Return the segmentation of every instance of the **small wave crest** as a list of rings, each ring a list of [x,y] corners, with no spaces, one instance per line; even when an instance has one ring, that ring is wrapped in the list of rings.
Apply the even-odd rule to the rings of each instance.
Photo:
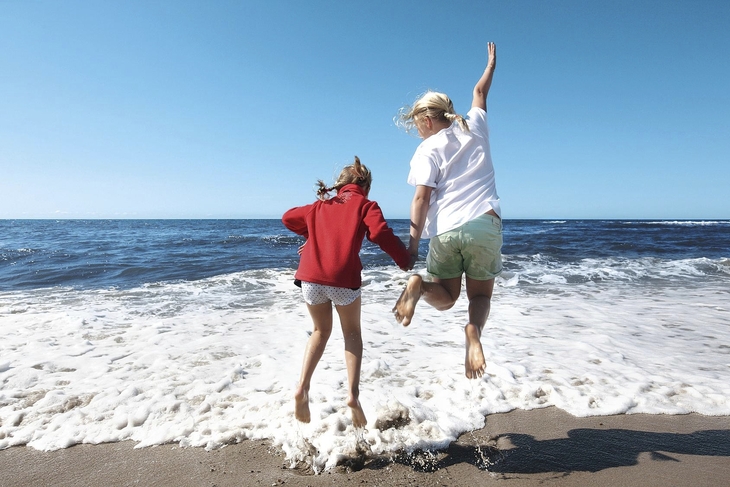
[[[730,225],[730,220],[658,220],[656,221],[627,221],[621,222],[627,225],[655,225],[670,226],[674,225],[685,226],[723,226]]]
[[[567,261],[553,260],[540,254],[530,256],[504,256],[505,268],[511,276],[519,275],[520,285],[541,284],[572,284],[617,282],[643,284],[670,284],[685,280],[697,280],[723,278],[730,272],[730,259],[720,259],[716,260],[704,258],[670,260],[648,257],[635,259],[619,258],[583,259],[576,261]]]

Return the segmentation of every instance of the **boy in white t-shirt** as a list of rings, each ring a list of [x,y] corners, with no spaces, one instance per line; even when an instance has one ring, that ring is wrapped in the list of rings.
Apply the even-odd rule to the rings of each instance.
[[[396,319],[405,326],[409,326],[421,295],[435,309],[444,310],[452,307],[460,295],[462,275],[466,274],[466,290],[469,301],[468,322],[465,327],[466,343],[465,373],[470,379],[483,376],[486,365],[480,338],[489,313],[495,278],[502,270],[501,250],[502,242],[501,212],[491,157],[486,112],[486,102],[496,64],[496,46],[489,42],[487,67],[474,87],[472,107],[465,118],[455,113],[451,100],[442,93],[428,92],[418,99],[414,105],[400,111],[400,122],[408,129],[415,127],[423,140],[412,157],[408,183],[416,187],[411,206],[411,225],[409,249],[413,261],[417,260],[420,237],[430,238],[426,269],[434,277],[432,282],[424,281],[420,275],[412,275],[393,309]]]

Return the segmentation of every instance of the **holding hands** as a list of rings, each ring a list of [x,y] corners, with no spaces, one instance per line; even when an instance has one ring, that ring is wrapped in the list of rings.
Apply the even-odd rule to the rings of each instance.
[[[416,254],[411,254],[410,257],[410,262],[407,268],[400,268],[405,271],[409,271],[413,269],[417,260],[418,260],[418,255]]]

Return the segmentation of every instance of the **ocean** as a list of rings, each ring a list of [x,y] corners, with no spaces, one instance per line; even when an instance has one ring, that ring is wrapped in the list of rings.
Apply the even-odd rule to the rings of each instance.
[[[365,448],[374,454],[443,448],[463,433],[488,425],[490,413],[555,406],[577,416],[642,413],[730,415],[730,221],[504,220],[504,272],[496,281],[491,314],[482,338],[487,364],[485,377],[471,381],[464,376],[464,327],[467,303],[463,295],[451,311],[439,312],[420,302],[410,327],[397,325],[390,311],[409,276],[369,241],[363,247],[363,362],[360,398],[369,423],[365,431],[353,429],[347,408],[342,336],[336,329],[314,375],[310,395],[313,422],[301,425],[293,417],[293,398],[311,322],[293,277],[302,240],[273,220],[0,220],[0,449],[20,445],[49,451],[78,444],[134,440],[139,447],[168,443],[211,449],[250,439],[270,439],[292,463],[307,462],[318,472]],[[390,223],[402,240],[407,238],[408,220],[394,220]],[[413,272],[426,273],[421,260]]]

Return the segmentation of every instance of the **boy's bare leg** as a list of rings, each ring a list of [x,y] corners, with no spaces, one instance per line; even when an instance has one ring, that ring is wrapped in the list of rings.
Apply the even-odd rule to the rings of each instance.
[[[322,356],[332,330],[332,304],[329,302],[317,305],[307,305],[308,309],[313,321],[314,329],[307,343],[304,356],[302,369],[299,384],[294,396],[295,400],[295,416],[297,420],[306,423],[310,422],[309,398],[308,394],[310,387],[312,376],[317,365]]]
[[[396,320],[404,326],[409,325],[415,312],[415,307],[422,295],[424,300],[433,307],[441,311],[451,308],[459,297],[461,285],[461,277],[449,279],[442,279],[434,278],[433,282],[425,282],[420,275],[415,274],[410,277],[404,290],[394,306],[393,310]]]
[[[483,376],[486,367],[486,363],[480,339],[482,331],[487,320],[490,309],[494,283],[494,279],[483,281],[474,280],[467,277],[466,281],[467,295],[469,302],[469,322],[465,328],[466,345],[465,362],[465,374],[467,378],[478,378]]]
[[[336,306],[342,328],[345,345],[345,358],[348,374],[348,393],[347,404],[351,411],[353,424],[357,428],[365,427],[367,420],[361,406],[359,399],[359,388],[363,348],[361,332],[361,298],[359,297],[352,303],[345,306]]]

